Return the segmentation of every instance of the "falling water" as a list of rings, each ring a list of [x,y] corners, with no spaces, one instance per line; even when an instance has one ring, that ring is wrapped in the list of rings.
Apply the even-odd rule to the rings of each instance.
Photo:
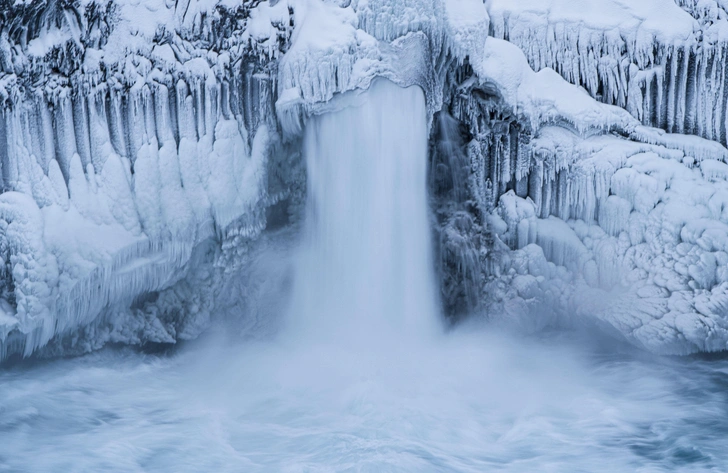
[[[448,189],[452,190],[454,200],[459,203],[463,201],[467,187],[467,181],[470,164],[464,148],[465,148],[459,128],[461,123],[444,110],[436,114],[436,150],[431,157],[433,171],[430,177],[432,186],[441,191]]]
[[[379,80],[363,95],[345,97],[340,110],[313,118],[306,129],[305,147],[308,169],[308,208],[305,249],[297,268],[293,309],[295,333],[299,335],[304,331],[345,340],[349,343],[389,335],[398,340],[407,334],[421,335],[433,332],[437,321],[426,188],[427,146],[427,119],[424,95],[418,87],[403,89],[386,80]]]

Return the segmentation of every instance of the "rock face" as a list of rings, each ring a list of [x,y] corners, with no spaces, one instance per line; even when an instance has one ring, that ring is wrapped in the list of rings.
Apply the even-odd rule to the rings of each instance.
[[[290,225],[299,218],[306,173],[300,157],[302,134],[309,116],[337,109],[342,93],[365,90],[377,76],[424,89],[431,128],[431,184],[444,308],[453,319],[475,314],[533,330],[555,323],[592,323],[657,353],[684,353],[728,349],[728,151],[724,147],[728,127],[724,32],[728,19],[721,3],[661,0],[641,2],[591,1],[578,13],[562,0],[349,0],[26,1],[0,2],[0,356],[81,352],[109,343],[171,342],[195,337],[208,326],[212,315],[235,305],[252,284],[249,254],[269,226]]]

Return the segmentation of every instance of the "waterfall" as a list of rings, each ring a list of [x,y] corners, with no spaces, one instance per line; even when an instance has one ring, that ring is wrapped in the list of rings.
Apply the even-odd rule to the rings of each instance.
[[[308,197],[304,247],[297,265],[294,286],[292,321],[296,334],[305,333],[331,341],[367,342],[389,336],[394,340],[434,333],[437,326],[436,291],[434,281],[426,185],[427,149],[427,118],[424,94],[418,87],[401,88],[381,78],[366,93],[341,97],[338,110],[312,118],[307,126],[304,139],[308,171]]]

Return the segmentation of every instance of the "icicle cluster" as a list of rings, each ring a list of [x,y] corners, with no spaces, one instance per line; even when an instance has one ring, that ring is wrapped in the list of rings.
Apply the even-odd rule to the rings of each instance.
[[[644,124],[674,133],[693,134],[726,144],[728,125],[726,113],[728,97],[725,57],[728,47],[728,18],[723,8],[714,1],[683,0],[678,2],[689,14],[679,8],[670,0],[648,0],[627,5],[622,2],[590,2],[583,8],[591,14],[587,16],[574,16],[568,2],[553,0],[546,2],[509,2],[502,0],[488,0],[488,7],[491,18],[491,35],[510,41],[523,50],[531,66],[536,70],[551,68],[571,83],[581,85],[594,97],[603,102],[624,108]]]
[[[344,7],[336,2],[311,0],[296,5],[296,18],[300,23],[295,32],[293,43],[279,64],[279,81],[280,93],[276,108],[283,130],[290,136],[299,135],[308,116],[330,110],[330,105],[321,106],[343,92],[367,89],[375,77],[384,77],[404,87],[417,85],[425,91],[431,116],[439,109],[442,101],[442,83],[444,72],[451,63],[464,61],[469,54],[479,54],[487,36],[489,20],[481,1],[474,0],[357,0]]]

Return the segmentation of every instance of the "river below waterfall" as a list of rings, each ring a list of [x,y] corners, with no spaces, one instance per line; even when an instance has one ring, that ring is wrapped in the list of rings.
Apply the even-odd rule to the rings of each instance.
[[[728,470],[728,358],[659,358],[626,349],[619,353],[566,333],[522,340],[482,329],[464,328],[424,345],[380,345],[365,353],[339,346],[290,344],[279,341],[254,342],[234,347],[212,335],[165,356],[111,349],[80,358],[19,365],[0,372],[0,472],[464,472],[503,471],[515,472],[718,471]]]

